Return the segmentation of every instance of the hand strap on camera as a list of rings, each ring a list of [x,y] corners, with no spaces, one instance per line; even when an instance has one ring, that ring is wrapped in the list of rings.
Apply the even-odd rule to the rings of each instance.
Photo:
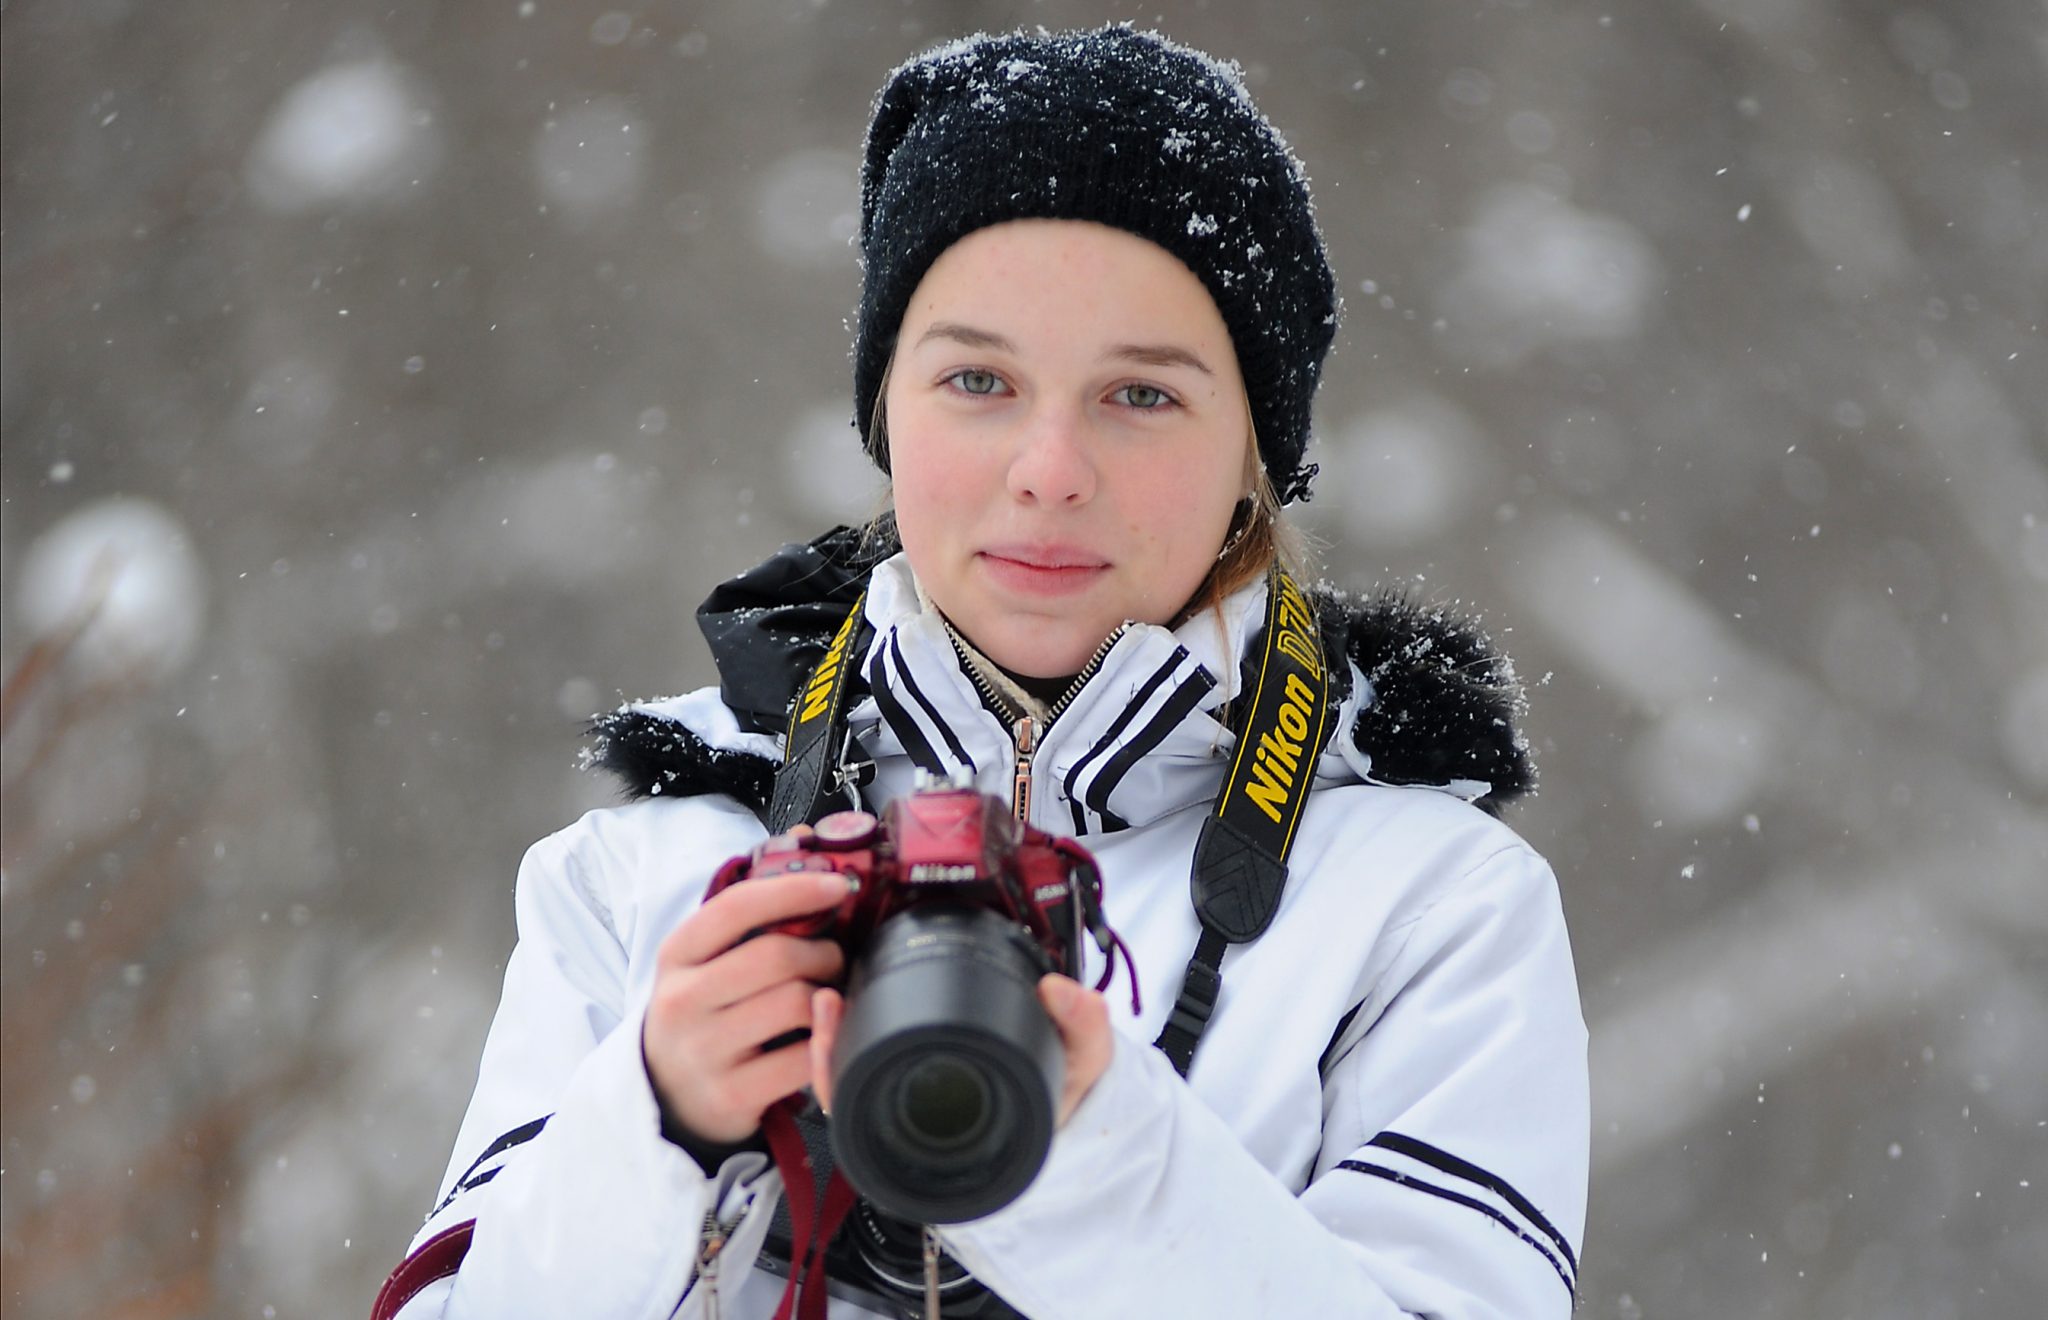
[[[828,1298],[826,1256],[828,1247],[854,1205],[856,1194],[844,1174],[834,1168],[826,1181],[821,1205],[812,1162],[797,1124],[796,1111],[801,1102],[793,1096],[771,1107],[763,1116],[762,1131],[783,1182],[790,1213],[791,1247],[788,1281],[773,1320],[826,1320]]]
[[[1287,876],[1286,861],[1306,800],[1328,721],[1329,680],[1315,615],[1298,586],[1276,565],[1270,574],[1260,667],[1249,715],[1242,726],[1230,775],[1198,840],[1191,875],[1192,900],[1202,929],[1174,1007],[1156,1043],[1184,1078],[1221,992],[1221,962],[1229,944],[1248,942],[1264,932],[1277,912]]]
[[[844,704],[850,674],[857,669],[873,630],[865,616],[865,591],[856,601],[793,703],[785,738],[785,761],[775,780],[767,821],[770,831],[778,834],[822,817],[832,796],[846,788],[840,758],[845,733]]]

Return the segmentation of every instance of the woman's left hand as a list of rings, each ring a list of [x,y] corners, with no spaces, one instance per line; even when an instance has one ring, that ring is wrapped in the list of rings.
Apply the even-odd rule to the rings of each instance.
[[[1063,1126],[1110,1064],[1116,1046],[1104,996],[1061,974],[1046,974],[1038,984],[1039,998],[1062,1038],[1065,1050],[1065,1082],[1057,1105],[1056,1124]],[[813,992],[810,1050],[814,1093],[828,1114],[831,1107],[830,1058],[845,1004],[841,993],[830,988]]]

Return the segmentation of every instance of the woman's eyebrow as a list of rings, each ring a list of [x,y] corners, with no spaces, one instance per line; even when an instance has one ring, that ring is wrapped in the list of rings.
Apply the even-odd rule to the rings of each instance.
[[[1170,344],[1125,344],[1111,347],[1103,355],[1106,360],[1119,360],[1160,367],[1183,366],[1213,377],[1214,371],[1196,354],[1187,348]],[[1016,354],[1018,350],[1013,342],[996,332],[956,322],[935,322],[920,335],[915,348],[935,340],[948,340],[973,348]]]
[[[1191,350],[1175,345],[1145,345],[1132,344],[1115,346],[1105,354],[1106,358],[1125,360],[1145,365],[1162,367],[1183,366],[1213,377],[1213,371]]]
[[[968,347],[992,350],[1014,354],[1017,350],[1012,342],[997,333],[958,323],[935,322],[919,337],[916,348],[935,339],[949,339]]]

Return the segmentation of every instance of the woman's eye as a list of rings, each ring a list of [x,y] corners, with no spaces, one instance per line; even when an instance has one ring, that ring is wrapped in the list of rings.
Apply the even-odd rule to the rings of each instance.
[[[955,385],[965,393],[985,396],[997,393],[1001,385],[1000,378],[990,371],[968,369],[957,372],[950,378]]]
[[[1156,387],[1140,384],[1124,386],[1115,395],[1126,405],[1142,410],[1154,410],[1172,402],[1171,398],[1162,390]]]

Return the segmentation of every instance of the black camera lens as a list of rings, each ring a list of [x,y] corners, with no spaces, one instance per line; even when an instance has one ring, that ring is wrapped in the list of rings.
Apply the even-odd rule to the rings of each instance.
[[[991,910],[933,904],[905,910],[884,923],[854,961],[833,1062],[832,1142],[837,1163],[860,1193],[887,1213],[919,1223],[946,1224],[981,1217],[1009,1203],[1027,1187],[1044,1162],[1052,1138],[1055,1098],[1063,1081],[1064,1055],[1055,1029],[1036,997],[1036,984],[1046,968],[1044,956],[1017,925]]]
[[[938,1054],[906,1068],[896,1091],[895,1122],[912,1142],[936,1152],[970,1146],[991,1127],[995,1103],[982,1072],[963,1059]]]

